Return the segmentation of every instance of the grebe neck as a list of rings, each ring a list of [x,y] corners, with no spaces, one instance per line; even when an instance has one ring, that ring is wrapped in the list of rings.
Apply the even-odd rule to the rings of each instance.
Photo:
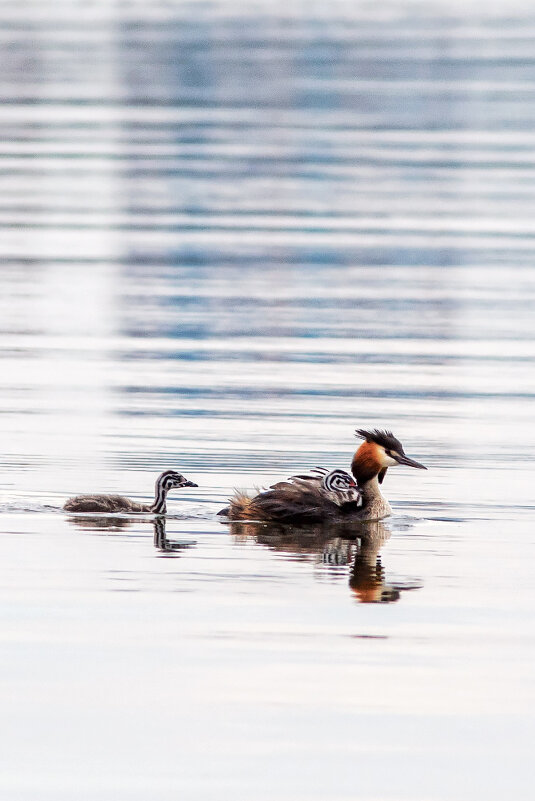
[[[366,518],[372,520],[381,519],[392,514],[392,510],[389,503],[382,494],[380,489],[379,474],[375,476],[362,484],[359,484],[359,488],[362,498],[362,508]]]
[[[166,500],[168,489],[158,479],[155,486],[155,499],[153,503],[150,507],[150,512],[157,514],[166,514]]]
[[[364,502],[366,503],[371,500],[378,497],[383,497],[381,492],[377,474],[373,478],[369,479],[363,483],[359,483],[359,489],[363,497]]]

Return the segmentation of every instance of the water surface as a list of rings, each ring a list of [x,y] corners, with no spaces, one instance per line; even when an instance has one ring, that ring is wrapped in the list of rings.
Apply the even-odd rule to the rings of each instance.
[[[9,799],[89,799],[203,799],[410,801],[531,798],[531,756],[534,725],[535,591],[533,585],[535,330],[534,216],[535,16],[529,6],[394,3],[305,5],[274,3],[41,3],[28,1],[1,5],[2,107],[0,157],[0,335],[2,363],[0,485],[1,700],[4,724],[0,789]],[[215,515],[235,487],[259,487],[313,465],[349,467],[356,427],[390,427],[428,471],[389,470],[384,487],[396,514],[370,531],[273,529],[250,524],[231,527]],[[168,520],[67,517],[60,508],[70,494],[102,490],[148,499],[159,471],[174,466],[200,486],[171,496]]]

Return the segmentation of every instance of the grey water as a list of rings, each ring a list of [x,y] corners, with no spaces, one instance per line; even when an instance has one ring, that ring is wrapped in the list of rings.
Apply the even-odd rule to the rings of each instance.
[[[424,3],[163,2],[4,1],[0,6],[0,359],[0,622],[1,796],[11,801],[159,799],[287,801],[447,801],[531,799],[535,698],[534,477],[535,367],[535,13],[528,3]],[[328,528],[283,531],[253,524],[230,525],[216,515],[235,487],[254,489],[314,465],[348,467],[361,427],[389,427],[429,470],[390,469],[383,485],[395,515],[366,533]],[[174,466],[200,486],[172,494],[167,519],[67,516],[60,508],[69,495],[103,490],[149,500],[157,473]]]

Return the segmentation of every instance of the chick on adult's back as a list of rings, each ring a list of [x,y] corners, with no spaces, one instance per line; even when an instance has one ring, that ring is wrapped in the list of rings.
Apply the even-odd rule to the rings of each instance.
[[[293,523],[314,523],[330,517],[336,517],[343,513],[342,508],[347,512],[357,509],[363,501],[354,478],[343,470],[328,471],[324,468],[314,468],[310,474],[297,475],[273,485],[266,491],[252,497],[243,492],[238,492],[231,498],[229,507],[218,512],[234,520],[268,520]]]

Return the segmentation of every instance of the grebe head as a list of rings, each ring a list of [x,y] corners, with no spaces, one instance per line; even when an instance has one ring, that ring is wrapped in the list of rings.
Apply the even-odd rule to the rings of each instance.
[[[172,488],[191,487],[197,487],[197,484],[188,480],[182,475],[176,471],[172,470],[167,470],[159,476],[156,483],[158,487],[162,487],[166,492]]]
[[[354,455],[352,466],[352,471],[360,486],[364,483],[377,475],[380,484],[384,478],[387,468],[399,464],[421,469],[428,469],[423,465],[405,455],[402,444],[391,432],[377,429],[370,431],[360,429],[356,431],[356,436],[365,440]]]
[[[324,475],[321,486],[323,490],[333,502],[340,506],[347,503],[354,502],[360,507],[362,504],[362,497],[355,480],[352,476],[345,471],[337,469]]]
[[[345,471],[337,469],[326,474],[322,481],[322,488],[328,491],[346,491],[352,489],[356,489],[357,485],[353,477]]]

